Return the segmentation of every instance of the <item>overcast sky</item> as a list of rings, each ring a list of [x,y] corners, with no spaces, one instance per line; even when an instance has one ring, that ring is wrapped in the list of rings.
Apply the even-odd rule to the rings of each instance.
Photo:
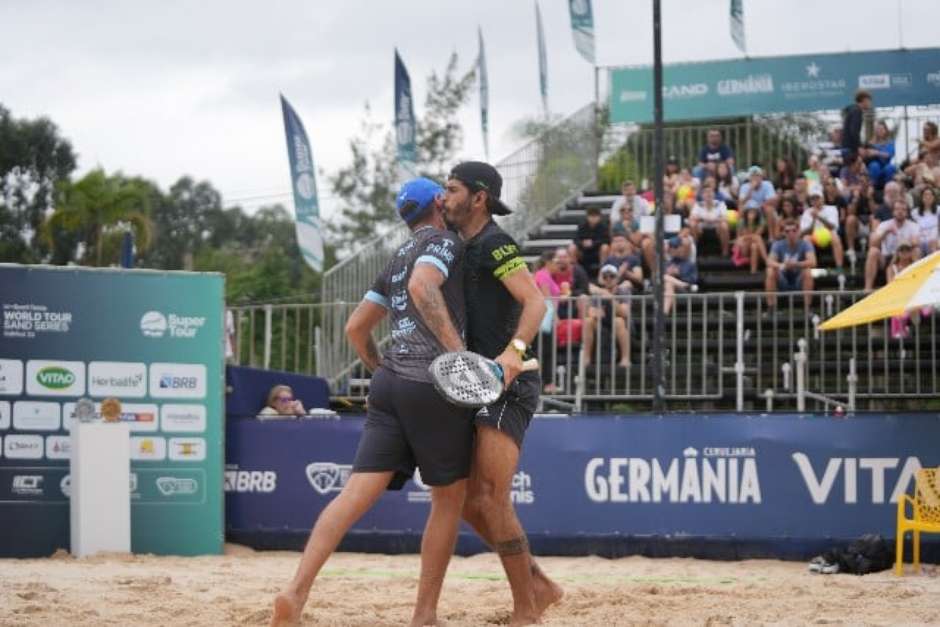
[[[93,167],[151,178],[165,188],[183,174],[211,181],[227,200],[250,209],[265,203],[284,202],[291,208],[289,175],[278,93],[283,91],[304,121],[318,166],[332,172],[348,160],[347,138],[357,131],[365,101],[370,102],[376,119],[391,120],[393,105],[393,48],[397,46],[411,74],[417,115],[421,116],[427,74],[442,69],[450,52],[457,51],[464,69],[477,57],[476,26],[483,28],[489,70],[491,157],[496,162],[519,144],[508,130],[517,119],[538,113],[540,106],[533,0],[334,0],[248,2],[240,0],[86,0],[0,0],[0,101],[18,117],[50,116],[79,153],[80,174]],[[896,48],[937,46],[940,5],[938,0],[744,0],[749,55],[760,56]],[[664,61],[675,62],[739,57],[728,33],[728,0],[663,0]],[[593,99],[593,71],[572,44],[566,0],[540,0],[548,45],[549,99],[552,112],[569,114]],[[651,0],[593,0],[598,64],[603,65],[650,64],[652,59]],[[477,96],[461,115],[465,131],[464,158],[483,158]],[[324,178],[319,178],[321,206],[332,206]]]

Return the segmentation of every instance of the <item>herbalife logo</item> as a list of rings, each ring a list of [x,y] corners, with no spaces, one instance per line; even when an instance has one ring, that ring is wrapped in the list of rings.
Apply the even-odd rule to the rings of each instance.
[[[36,375],[36,379],[38,383],[47,388],[57,390],[67,388],[75,382],[75,374],[66,368],[55,366],[49,366],[39,370]]]

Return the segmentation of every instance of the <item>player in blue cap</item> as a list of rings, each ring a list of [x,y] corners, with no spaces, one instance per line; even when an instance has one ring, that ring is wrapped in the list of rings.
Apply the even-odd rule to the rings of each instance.
[[[272,625],[298,624],[315,577],[353,523],[369,510],[386,489],[400,489],[418,467],[422,482],[431,488],[431,509],[422,541],[422,569],[412,625],[436,624],[436,609],[443,578],[455,545],[472,455],[474,426],[466,410],[450,404],[434,389],[427,367],[442,352],[464,350],[463,336],[465,324],[461,241],[443,227],[443,188],[433,181],[421,177],[404,183],[396,200],[397,211],[413,234],[398,250],[347,321],[346,333],[362,362],[373,374],[370,386],[367,418],[349,479],[338,496],[321,513],[311,533],[296,574],[287,588],[276,597]],[[380,357],[371,331],[388,315],[393,339]]]

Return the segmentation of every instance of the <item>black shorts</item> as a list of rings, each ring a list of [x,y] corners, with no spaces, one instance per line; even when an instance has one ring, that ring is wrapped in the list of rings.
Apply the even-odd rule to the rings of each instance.
[[[353,464],[353,472],[396,471],[388,489],[399,490],[413,474],[416,466],[420,469],[422,482],[431,486],[444,486],[469,476],[474,434],[471,411],[453,405],[440,396],[431,384],[403,379],[381,366],[373,375],[370,386],[367,418]]]
[[[541,380],[538,372],[524,372],[515,379],[508,390],[494,403],[477,411],[474,421],[476,425],[485,425],[496,428],[510,436],[521,450],[526,430],[538,406],[541,384]]]

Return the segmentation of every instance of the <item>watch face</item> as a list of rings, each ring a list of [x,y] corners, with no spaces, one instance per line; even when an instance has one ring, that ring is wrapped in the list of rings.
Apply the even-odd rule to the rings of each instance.
[[[524,352],[527,348],[525,342],[520,339],[514,339],[512,342],[513,346],[517,351]]]

